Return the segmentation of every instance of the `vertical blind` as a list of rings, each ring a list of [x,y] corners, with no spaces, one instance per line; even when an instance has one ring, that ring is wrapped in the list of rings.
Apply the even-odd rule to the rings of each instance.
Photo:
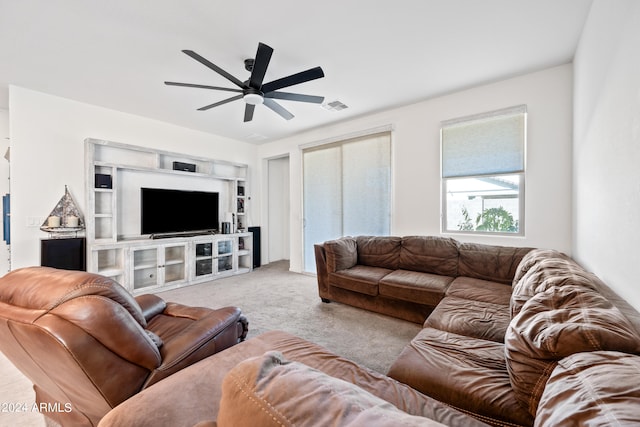
[[[346,235],[388,235],[390,231],[391,187],[391,132],[383,132],[311,148],[303,150],[304,256],[304,271],[315,272],[314,244]]]
[[[526,106],[523,105],[474,116],[442,122],[441,132],[442,150],[442,178],[523,172],[525,162],[524,157],[525,149],[524,145],[526,130],[525,120]]]

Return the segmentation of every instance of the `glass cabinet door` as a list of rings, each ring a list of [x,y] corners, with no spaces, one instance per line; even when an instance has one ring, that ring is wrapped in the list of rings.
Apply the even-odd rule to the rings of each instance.
[[[158,247],[150,247],[146,248],[140,248],[132,249],[132,284],[133,290],[137,290],[151,286],[155,286],[159,284],[159,272],[158,251]]]
[[[175,245],[170,245],[164,246],[164,259],[162,260],[163,272],[163,283],[168,283],[184,281],[187,279],[186,274],[186,244],[179,244]]]
[[[195,243],[195,269],[194,274],[196,278],[211,275],[213,274],[213,262],[214,258],[213,247],[213,242],[201,242],[199,243]]]
[[[181,243],[179,244],[173,244],[153,246],[148,246],[131,249],[131,266],[132,288],[133,291],[187,280],[186,257],[187,243]]]
[[[233,270],[233,249],[234,239],[221,239],[217,241],[217,272],[220,273]]]

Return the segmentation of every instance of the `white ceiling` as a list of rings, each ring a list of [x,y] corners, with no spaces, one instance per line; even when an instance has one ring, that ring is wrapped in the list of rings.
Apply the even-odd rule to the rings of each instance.
[[[14,85],[252,143],[261,143],[285,137],[308,129],[564,63],[571,62],[592,0],[342,0],[306,1],[294,0],[249,0],[239,1],[201,0],[0,0],[0,108],[8,109],[8,85]],[[321,65],[325,78],[290,87],[286,91],[325,96],[326,101],[340,100],[350,108],[338,112],[325,110],[318,105],[281,101],[296,117],[287,122],[264,106],[257,106],[253,122],[243,123],[244,102],[240,100],[202,112],[196,109],[231,96],[229,92],[165,86],[164,80],[233,87],[230,82],[181,52],[184,48],[193,50],[243,81],[249,77],[242,60],[254,57],[259,41],[275,48],[264,82]]]

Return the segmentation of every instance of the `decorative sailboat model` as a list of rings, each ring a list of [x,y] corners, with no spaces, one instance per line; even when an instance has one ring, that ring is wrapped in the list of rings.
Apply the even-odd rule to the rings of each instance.
[[[45,220],[39,229],[52,234],[53,237],[64,237],[70,235],[75,235],[80,231],[85,229],[84,219],[70,193],[67,186],[65,184],[65,193]]]

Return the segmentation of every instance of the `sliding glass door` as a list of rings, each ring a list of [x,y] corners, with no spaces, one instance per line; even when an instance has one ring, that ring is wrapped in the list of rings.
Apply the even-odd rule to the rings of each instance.
[[[313,244],[347,235],[388,235],[390,231],[391,189],[391,139],[389,131],[307,149],[303,150],[304,256],[304,271],[316,273]]]

